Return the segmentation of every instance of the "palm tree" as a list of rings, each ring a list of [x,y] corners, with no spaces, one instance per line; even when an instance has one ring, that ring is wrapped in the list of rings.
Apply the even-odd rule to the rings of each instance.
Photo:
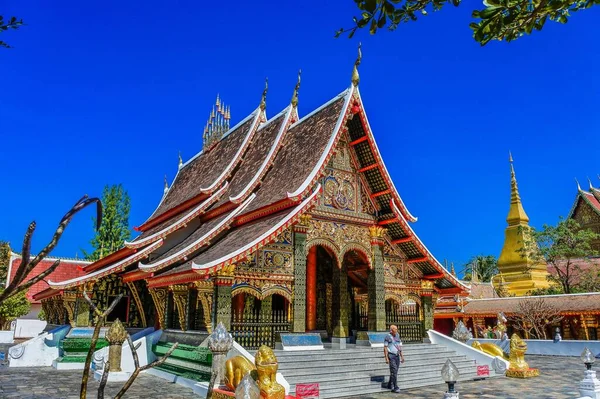
[[[497,260],[495,256],[491,255],[478,255],[473,257],[465,264],[464,275],[464,280],[469,281],[490,282],[493,276],[498,273]],[[475,270],[476,279],[473,279],[473,270]]]

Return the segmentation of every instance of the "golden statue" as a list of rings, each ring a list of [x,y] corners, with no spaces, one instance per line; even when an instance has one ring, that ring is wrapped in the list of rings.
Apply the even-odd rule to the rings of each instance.
[[[246,374],[252,373],[252,372],[256,373],[256,368],[248,359],[243,356],[238,355],[226,361],[225,370],[225,381],[226,385],[230,390],[235,391],[237,387],[240,383]]]
[[[504,359],[508,360],[508,357],[499,346],[496,345],[491,343],[484,343],[482,344],[477,341],[473,341],[472,345],[471,346],[476,349],[492,356],[498,356]]]
[[[527,347],[527,343],[520,338],[515,332],[511,337],[510,344],[509,367],[506,373],[506,377],[525,378],[539,376],[539,369],[529,368],[529,365],[525,362],[524,357]]]
[[[278,366],[278,362],[273,350],[269,347],[263,344],[259,349],[255,357],[255,363],[258,375],[258,379],[257,381],[261,394],[261,398],[268,399],[285,399],[285,390],[283,386],[276,382],[276,377]]]

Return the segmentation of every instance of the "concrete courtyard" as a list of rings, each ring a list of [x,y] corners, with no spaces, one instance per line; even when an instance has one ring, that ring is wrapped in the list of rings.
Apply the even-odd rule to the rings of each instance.
[[[541,371],[540,377],[522,380],[503,377],[485,380],[460,383],[456,386],[462,399],[474,398],[537,399],[570,399],[579,397],[578,385],[583,376],[584,367],[579,358],[531,356],[526,359],[532,367],[538,367]],[[79,398],[81,371],[57,371],[51,368],[29,368],[23,369],[0,367],[0,398],[39,399],[74,399]],[[124,397],[132,399],[146,399],[150,398],[175,399],[197,398],[191,390],[148,375],[140,375]],[[403,391],[399,394],[385,393],[359,397],[365,399],[383,399],[405,397],[417,399],[441,398],[446,388],[445,383],[434,386]],[[121,387],[122,383],[107,384],[105,398],[112,398]],[[92,379],[88,387],[88,398],[96,398],[98,383]]]

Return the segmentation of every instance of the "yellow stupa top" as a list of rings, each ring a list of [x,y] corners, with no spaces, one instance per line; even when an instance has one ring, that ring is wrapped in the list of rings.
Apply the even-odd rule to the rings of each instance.
[[[531,242],[529,219],[524,209],[519,192],[514,168],[512,155],[509,152],[509,157],[511,172],[511,198],[507,221],[508,225],[505,231],[505,240],[497,265],[503,281],[508,282],[508,292],[518,296],[527,294],[527,292],[537,288],[543,288],[548,286],[546,265],[538,260],[533,258],[527,253],[520,252],[526,242]]]

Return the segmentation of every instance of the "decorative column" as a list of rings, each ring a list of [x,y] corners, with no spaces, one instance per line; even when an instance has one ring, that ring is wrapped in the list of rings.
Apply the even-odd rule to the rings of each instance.
[[[173,294],[173,299],[174,305],[177,309],[178,319],[180,327],[182,331],[187,331],[187,302],[188,290],[187,286],[182,284],[174,285],[169,287]]]
[[[214,300],[215,305],[213,308],[214,313],[213,315],[212,324],[215,326],[221,322],[226,331],[231,328],[231,316],[232,294],[232,288],[234,277],[235,263],[224,267],[215,274],[214,279]]]
[[[163,329],[167,328],[166,317],[166,307],[167,303],[168,291],[166,288],[149,288],[149,292],[152,298],[156,311],[158,318],[160,328]]]
[[[306,235],[310,225],[310,215],[302,215],[299,222],[294,227],[294,274],[293,297],[293,319],[292,332],[306,332],[306,267],[307,260],[306,243]]]
[[[89,314],[90,312],[89,305],[83,297],[77,297],[76,304],[76,316],[75,325],[79,327],[88,327],[89,323]]]
[[[385,294],[385,282],[384,267],[383,250],[385,229],[377,226],[370,227],[372,258],[372,267],[368,275],[368,331],[386,331]]]
[[[348,285],[347,280],[348,278],[346,265],[342,264],[341,267],[333,267],[332,279],[333,283],[333,306],[334,310],[333,325],[334,328],[333,333],[333,338],[344,338],[348,336]]]
[[[74,291],[67,291],[63,293],[63,305],[67,314],[67,322],[73,327],[77,326],[76,325],[75,307],[77,299],[77,293]]]
[[[123,342],[127,339],[127,333],[119,319],[117,318],[113,323],[109,329],[106,334],[106,338],[109,343],[109,372],[121,372],[121,360],[122,346]]]
[[[313,246],[308,252],[306,264],[306,330],[311,331],[316,330],[317,314],[317,247]]]
[[[422,338],[428,338],[427,330],[433,329],[433,303],[432,298],[434,285],[433,281],[427,280],[421,280],[421,305],[423,313],[422,328]]]
[[[212,315],[213,293],[214,289],[212,281],[208,280],[195,281],[194,283],[197,289],[198,294],[197,299],[198,303],[197,305],[197,309],[202,308],[202,313],[203,317],[204,325],[209,333],[212,331],[211,319]]]

